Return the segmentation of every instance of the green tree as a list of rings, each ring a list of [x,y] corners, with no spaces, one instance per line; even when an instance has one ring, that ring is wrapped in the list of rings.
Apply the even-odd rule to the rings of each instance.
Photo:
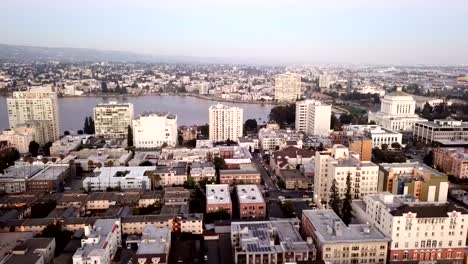
[[[381,144],[381,149],[384,151],[388,150],[388,144]]]
[[[50,142],[45,143],[43,147],[44,155],[46,156],[50,156],[50,149],[52,145],[52,142],[48,141]]]
[[[352,207],[351,202],[352,204],[351,187],[351,177],[349,172],[346,178],[346,188],[345,199],[344,197],[341,213],[343,221],[346,225],[349,225],[351,221],[352,217]]]
[[[41,237],[49,237],[55,238],[56,247],[55,250],[55,256],[58,256],[62,251],[71,239],[73,234],[73,232],[65,230],[62,229],[62,225],[58,222],[56,223],[47,225],[38,236]]]
[[[342,125],[339,119],[333,114],[331,116],[330,125],[332,130],[337,131],[341,131],[342,129]]]
[[[89,131],[90,133],[88,134],[95,134],[95,124],[94,120],[90,115],[89,120],[89,127],[90,131]]]
[[[423,118],[430,120],[432,120],[432,116],[433,108],[427,101],[424,106],[421,114]]]
[[[397,142],[395,142],[391,144],[391,146],[393,149],[397,149],[397,150],[401,149],[401,145]]]
[[[70,133],[67,129],[67,131],[64,131],[64,136],[66,136],[70,135]]]
[[[245,130],[246,134],[248,132],[256,132],[258,127],[258,125],[256,119],[250,119],[246,120],[246,121],[244,125]]]
[[[342,116],[341,114],[339,120],[341,124],[351,124],[353,120],[353,116],[351,115],[346,114],[342,114]]]
[[[423,159],[423,163],[427,165],[427,166],[431,166],[432,168],[433,164],[433,150],[429,151],[429,153],[425,155]]]
[[[333,210],[336,214],[340,216],[341,206],[341,201],[337,185],[337,183],[336,179],[334,179],[330,188],[329,200],[328,202],[329,208]]]
[[[29,153],[34,157],[37,157],[40,146],[36,141],[31,141],[28,148]]]
[[[128,124],[127,131],[127,146],[129,147],[133,147],[134,145],[133,138],[133,134],[132,127],[129,125]]]
[[[206,138],[210,137],[209,136],[209,125],[207,124],[199,126],[198,125],[198,130],[199,130],[201,135]]]
[[[90,134],[90,130],[89,117],[85,117],[85,120],[83,130],[85,134]]]
[[[293,202],[289,200],[288,200],[281,204],[281,208],[283,212],[285,217],[289,218],[294,217],[296,216],[294,208]]]
[[[153,163],[147,160],[143,161],[138,165],[141,166],[153,166]]]
[[[270,112],[269,117],[270,120],[275,122],[281,125],[293,125],[295,122],[296,105],[293,103],[294,104],[285,105],[281,105],[273,107]]]
[[[104,93],[108,93],[108,91],[107,82],[103,81],[101,83],[101,92]]]

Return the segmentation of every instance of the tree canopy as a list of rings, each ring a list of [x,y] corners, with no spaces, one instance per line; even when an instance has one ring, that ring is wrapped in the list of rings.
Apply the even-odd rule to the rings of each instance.
[[[283,105],[279,105],[272,108],[269,115],[269,119],[281,125],[290,125],[288,126],[295,124],[295,120],[296,116],[295,117],[296,110],[296,106],[293,102],[293,104]]]

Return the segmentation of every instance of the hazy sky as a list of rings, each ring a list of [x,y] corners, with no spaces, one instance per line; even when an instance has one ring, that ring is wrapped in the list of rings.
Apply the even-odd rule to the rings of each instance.
[[[73,47],[131,51],[140,53],[202,57],[215,57],[276,62],[303,63],[381,63],[404,64],[468,64],[468,0],[286,0],[282,1],[270,0],[126,0],[1,0],[0,43],[55,47]]]

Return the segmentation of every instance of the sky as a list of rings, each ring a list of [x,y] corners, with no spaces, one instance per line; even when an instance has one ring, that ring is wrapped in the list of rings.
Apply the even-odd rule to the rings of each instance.
[[[33,46],[87,48],[107,50],[116,50],[158,55],[222,58],[250,62],[293,63],[412,64],[468,64],[468,0],[280,0],[1,0],[0,43]]]

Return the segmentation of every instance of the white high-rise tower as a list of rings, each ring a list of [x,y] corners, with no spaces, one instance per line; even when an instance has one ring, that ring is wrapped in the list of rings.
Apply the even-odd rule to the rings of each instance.
[[[224,141],[229,139],[232,140],[237,140],[238,138],[243,136],[243,109],[238,107],[231,107],[220,104],[210,106],[209,111],[209,139],[215,142]]]

